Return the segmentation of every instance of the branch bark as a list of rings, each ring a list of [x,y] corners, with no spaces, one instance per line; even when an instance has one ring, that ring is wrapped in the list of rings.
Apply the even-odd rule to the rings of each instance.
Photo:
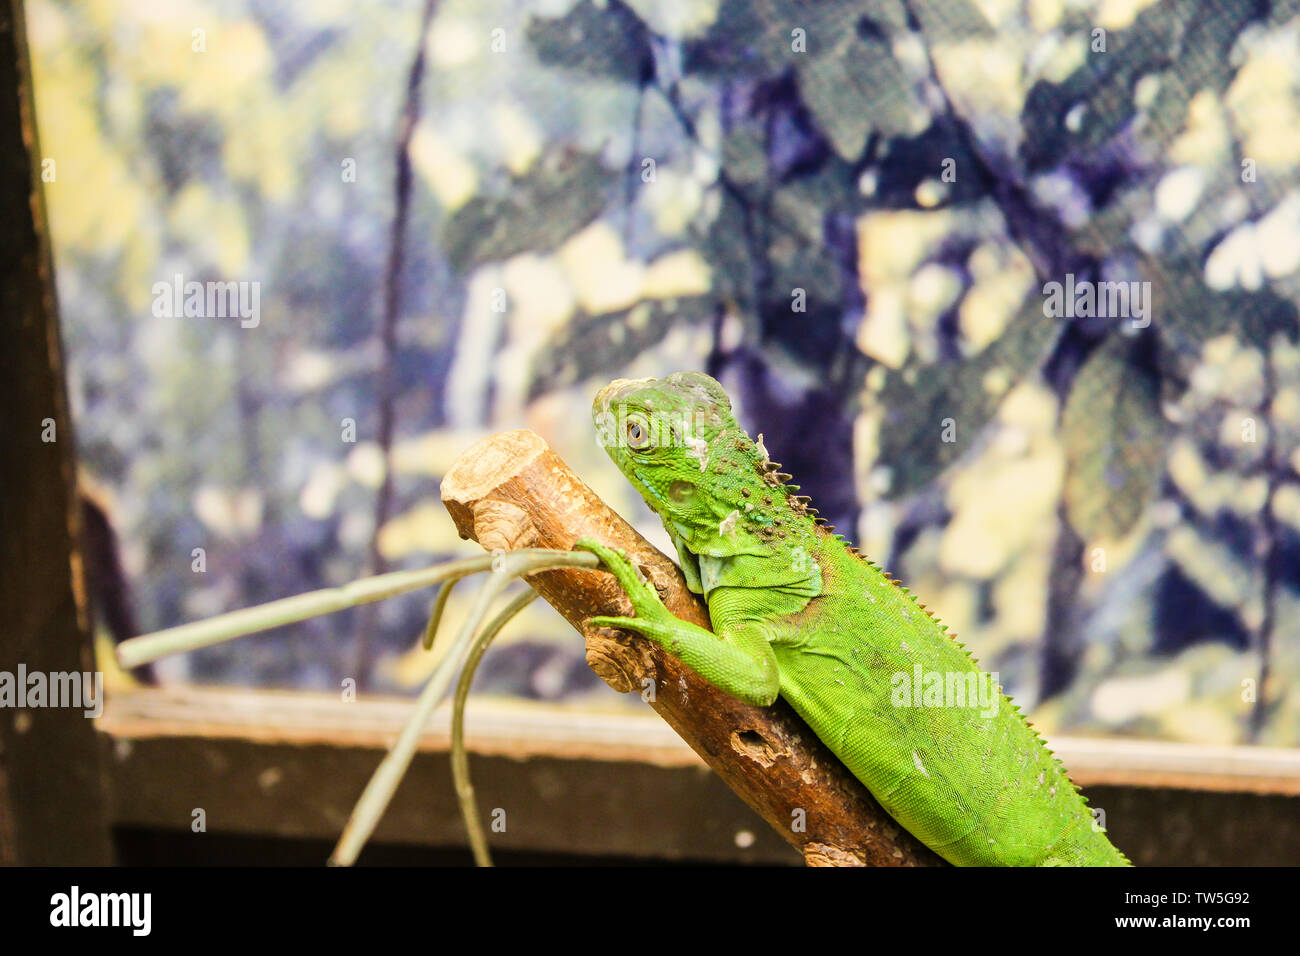
[[[589,666],[618,692],[640,691],[650,704],[721,778],[799,851],[809,865],[945,865],[939,857],[900,827],[782,700],[767,709],[747,705],[719,691],[653,643],[622,631],[587,628],[584,622],[593,615],[631,615],[631,606],[611,574],[566,568],[534,574],[528,582],[585,636]],[[709,628],[707,608],[687,587],[676,565],[601,501],[533,431],[521,430],[489,436],[466,451],[442,480],[441,497],[462,537],[476,541],[489,551],[536,547],[569,549],[578,538],[593,537],[626,551],[655,585],[669,611],[683,619]]]

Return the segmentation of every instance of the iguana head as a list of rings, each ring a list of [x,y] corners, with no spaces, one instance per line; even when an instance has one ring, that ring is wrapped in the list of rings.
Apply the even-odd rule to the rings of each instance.
[[[615,380],[600,391],[592,407],[599,440],[615,463],[674,534],[689,542],[711,540],[737,533],[764,533],[787,494],[774,470],[761,446],[750,440],[734,419],[729,398],[717,381],[701,372],[678,372],[661,379]]]

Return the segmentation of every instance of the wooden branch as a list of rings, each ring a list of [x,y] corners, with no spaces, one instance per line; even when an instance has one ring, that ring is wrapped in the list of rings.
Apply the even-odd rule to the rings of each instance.
[[[765,709],[745,704],[716,689],[652,642],[621,631],[587,628],[584,623],[592,615],[631,615],[632,608],[613,576],[603,572],[564,569],[531,575],[528,582],[586,637],[588,665],[617,692],[641,691],[653,707],[729,786],[802,854],[809,865],[945,865],[943,861],[895,822],[783,701]],[[578,538],[593,537],[626,551],[655,585],[668,609],[683,620],[710,627],[704,603],[689,591],[677,567],[599,499],[535,433],[521,429],[484,438],[464,453],[444,478],[440,494],[462,537],[477,541],[488,551],[536,547],[569,549]]]

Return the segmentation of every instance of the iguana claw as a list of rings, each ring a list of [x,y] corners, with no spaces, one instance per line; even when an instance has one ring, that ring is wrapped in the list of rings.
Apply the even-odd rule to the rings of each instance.
[[[644,576],[623,551],[606,546],[591,538],[582,538],[574,544],[573,550],[583,550],[594,554],[600,559],[606,570],[613,574],[627,595],[638,618],[616,617],[594,617],[587,620],[589,624],[599,627],[611,627],[627,629],[632,622],[675,620],[660,599],[657,589]]]

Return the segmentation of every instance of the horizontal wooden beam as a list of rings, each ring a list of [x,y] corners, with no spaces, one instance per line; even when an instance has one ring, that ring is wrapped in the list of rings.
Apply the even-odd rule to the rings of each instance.
[[[328,695],[186,688],[142,690],[110,696],[98,726],[110,775],[112,824],[119,827],[180,831],[197,841],[194,857],[202,859],[203,833],[191,830],[195,810],[202,809],[209,833],[333,840],[412,704],[408,699],[373,699],[347,703]],[[466,715],[475,784],[486,820],[504,810],[506,830],[490,836],[494,848],[542,853],[738,863],[800,863],[800,856],[738,797],[655,714],[571,707],[474,697]],[[1300,859],[1300,807],[1296,795],[1297,754],[1262,748],[1210,748],[1157,742],[1058,738],[1051,743],[1105,819],[1115,841],[1139,864],[1282,864]],[[446,710],[434,715],[414,763],[374,838],[380,843],[448,847],[465,845],[449,770]]]
[[[333,695],[197,688],[145,689],[110,696],[98,729],[121,739],[167,736],[225,737],[284,744],[329,744],[374,748],[388,747],[413,705],[408,698],[383,698],[345,702]],[[615,705],[604,711],[585,707],[474,697],[466,713],[467,741],[472,752],[485,756],[530,757],[641,763],[664,767],[703,766],[703,762],[654,712],[624,710]],[[1246,746],[1206,746],[1174,742],[1064,736],[1047,741],[1080,786],[1113,785],[1300,796],[1300,750]],[[449,748],[449,711],[444,707],[436,713],[420,746],[421,751],[443,753]]]
[[[1166,788],[1206,791],[1300,796],[1300,750],[1246,746],[1210,746],[1188,743],[1110,738],[1055,737],[1048,742],[1080,786],[1116,785],[1129,787]]]
[[[351,702],[311,695],[186,689],[182,691],[148,690],[112,697],[99,724],[112,780],[114,826],[190,831],[198,809],[210,832],[334,840],[410,707],[409,699]],[[483,817],[490,827],[496,810],[504,811],[505,831],[489,834],[495,849],[553,853],[757,863],[800,863],[800,855],[737,797],[657,718],[605,718],[554,708],[471,700],[467,716],[467,740],[473,755],[471,767]],[[436,715],[412,765],[374,836],[376,842],[444,846],[466,845],[447,760],[448,722],[445,710]]]

